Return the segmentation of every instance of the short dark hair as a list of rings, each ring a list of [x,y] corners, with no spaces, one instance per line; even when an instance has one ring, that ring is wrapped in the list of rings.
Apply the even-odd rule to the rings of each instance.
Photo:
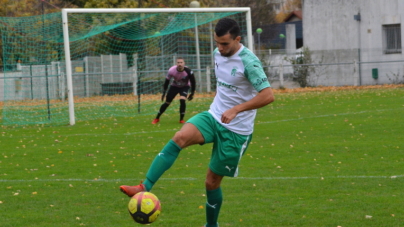
[[[220,37],[227,34],[229,32],[234,40],[237,36],[240,36],[240,28],[238,24],[235,20],[228,18],[223,18],[219,20],[215,27],[215,32],[218,37]]]

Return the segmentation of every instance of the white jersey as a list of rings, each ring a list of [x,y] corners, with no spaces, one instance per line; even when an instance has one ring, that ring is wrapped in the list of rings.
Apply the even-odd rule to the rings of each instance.
[[[241,112],[228,124],[221,123],[221,115],[227,110],[235,106],[248,101],[255,97],[258,92],[265,88],[270,87],[267,77],[263,70],[260,60],[247,48],[243,46],[231,57],[225,57],[221,55],[217,48],[214,50],[215,68],[215,74],[217,81],[216,95],[210,107],[209,111],[218,122],[231,131],[243,135],[249,135],[253,133],[254,123],[257,109]]]

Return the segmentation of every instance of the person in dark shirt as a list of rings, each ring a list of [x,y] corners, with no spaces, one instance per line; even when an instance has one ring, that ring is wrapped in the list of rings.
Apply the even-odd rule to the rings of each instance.
[[[162,104],[156,118],[152,121],[152,125],[158,123],[162,114],[163,114],[177,94],[180,94],[180,118],[179,123],[185,123],[184,118],[186,110],[186,98],[190,101],[192,100],[194,95],[196,86],[195,77],[193,71],[189,68],[185,66],[185,61],[181,56],[176,59],[177,64],[171,67],[168,71],[165,82],[163,86],[163,93],[161,99],[163,101],[166,99],[164,103]],[[166,96],[165,96],[169,83],[172,78],[172,82]],[[191,93],[188,95],[189,90],[191,87]]]

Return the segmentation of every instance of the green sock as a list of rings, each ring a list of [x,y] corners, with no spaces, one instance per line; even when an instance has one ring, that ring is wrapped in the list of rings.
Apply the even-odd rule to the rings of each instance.
[[[145,186],[147,191],[151,190],[153,186],[162,175],[167,170],[172,166],[179,154],[182,148],[177,145],[173,140],[170,140],[165,146],[160,153],[156,156],[149,169],[146,175],[146,179],[143,183]]]
[[[207,222],[206,226],[209,227],[217,227],[218,225],[217,223],[221,206],[223,200],[221,187],[218,188],[214,190],[206,190],[207,195],[206,212],[206,218]]]

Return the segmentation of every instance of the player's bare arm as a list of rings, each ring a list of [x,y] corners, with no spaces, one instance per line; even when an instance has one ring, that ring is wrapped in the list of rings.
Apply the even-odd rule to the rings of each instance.
[[[229,123],[236,117],[238,113],[249,110],[256,109],[260,108],[267,105],[271,103],[275,100],[272,89],[269,87],[262,89],[254,98],[246,102],[233,107],[233,108],[226,110],[222,115],[221,121],[224,123],[228,124]]]

